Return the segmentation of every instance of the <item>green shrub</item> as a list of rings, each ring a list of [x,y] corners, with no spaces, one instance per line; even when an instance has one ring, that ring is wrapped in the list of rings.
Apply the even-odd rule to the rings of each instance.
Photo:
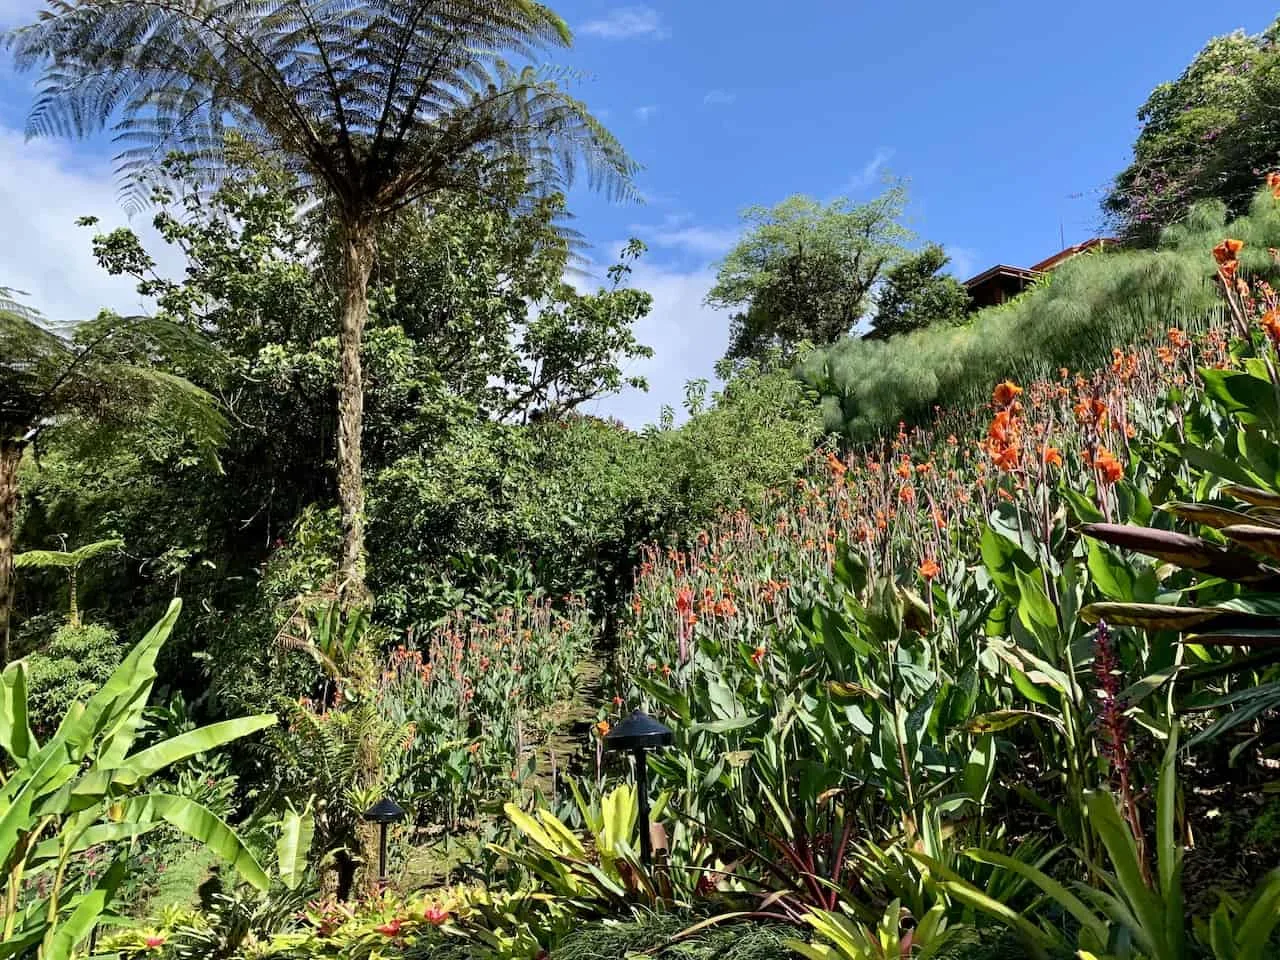
[[[111,628],[98,624],[85,624],[78,626],[67,624],[57,630],[46,648],[26,657],[29,674],[29,698],[32,726],[38,735],[50,731],[73,701],[82,700],[93,693],[111,674],[122,658],[118,635]]]

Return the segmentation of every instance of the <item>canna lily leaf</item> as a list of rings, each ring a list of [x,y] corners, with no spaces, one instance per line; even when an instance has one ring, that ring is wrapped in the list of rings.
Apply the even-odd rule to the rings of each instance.
[[[1254,630],[1244,629],[1223,630],[1206,633],[1189,634],[1184,638],[1184,642],[1203,646],[1220,647],[1252,646],[1265,647],[1280,647],[1280,628],[1265,629]]]
[[[1236,510],[1211,504],[1197,503],[1173,502],[1159,506],[1161,510],[1188,521],[1219,529],[1236,524],[1253,522],[1256,518]]]
[[[1224,527],[1221,532],[1233,542],[1238,543],[1255,552],[1273,559],[1280,559],[1280,530],[1276,527],[1245,523]]]
[[[1190,535],[1144,527],[1104,523],[1083,525],[1079,530],[1084,534],[1109,544],[1140,553],[1177,566],[1238,582],[1266,584],[1266,588],[1280,588],[1280,570],[1260,564],[1252,557]]]
[[[1265,507],[1280,508],[1280,493],[1242,484],[1228,484],[1221,488],[1223,493],[1252,505]]]
[[[1029,710],[1006,709],[989,712],[973,718],[965,724],[965,729],[973,733],[983,734],[996,732],[1010,728],[1030,719],[1044,720],[1061,727],[1063,722],[1055,717]]]
[[[1210,622],[1223,616],[1223,611],[1215,608],[1181,607],[1171,605],[1115,602],[1101,602],[1087,605],[1081,612],[1082,617],[1088,624],[1104,620],[1113,625],[1132,626],[1153,630],[1163,629],[1185,631]]]

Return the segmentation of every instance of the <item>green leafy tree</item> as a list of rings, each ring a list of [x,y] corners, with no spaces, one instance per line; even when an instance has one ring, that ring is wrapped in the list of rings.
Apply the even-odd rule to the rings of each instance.
[[[38,22],[16,32],[12,39],[19,67],[44,66],[40,88],[27,128],[32,134],[90,133],[115,116],[118,136],[129,145],[118,160],[127,175],[148,168],[157,156],[179,147],[191,151],[196,168],[216,178],[225,168],[227,131],[298,175],[325,204],[339,229],[337,484],[343,531],[338,573],[345,592],[358,599],[364,595],[364,494],[362,464],[364,381],[361,353],[379,230],[397,210],[456,191],[484,191],[488,172],[517,157],[540,187],[549,191],[571,179],[578,161],[585,158],[592,181],[626,191],[633,166],[618,142],[580,103],[533,65],[515,70],[500,55],[529,58],[548,46],[566,47],[572,40],[567,25],[547,7],[527,0],[463,0],[445,5],[429,2],[283,0],[264,9],[226,0],[191,8],[150,0],[54,2]]]
[[[745,211],[746,234],[719,265],[716,283],[706,297],[707,306],[733,310],[727,358],[736,361],[764,357],[771,347],[792,354],[803,341],[819,345],[831,344],[847,335],[867,311],[873,290],[886,269],[904,258],[910,232],[899,223],[906,200],[905,187],[895,184],[869,203],[856,205],[843,198],[826,205],[806,196],[794,196],[772,208],[754,207]]]
[[[962,284],[948,274],[940,274],[950,260],[940,245],[931,243],[919,252],[908,257],[885,272],[884,284],[877,297],[876,311],[868,338],[883,339],[936,323],[957,324],[965,318],[970,298]]]
[[[1178,78],[1155,88],[1137,114],[1141,126],[1130,165],[1118,175],[1102,206],[1124,236],[1152,244],[1164,228],[1183,219],[1195,201],[1221,200],[1232,216],[1246,213],[1261,176],[1280,164],[1280,20],[1262,33],[1251,37],[1240,31],[1210,40]]]
[[[169,423],[185,424],[196,438],[211,447],[221,439],[224,422],[211,395],[156,362],[168,357],[180,365],[209,361],[213,354],[204,338],[189,326],[143,317],[123,318],[107,313],[78,326],[69,337],[49,328],[36,312],[17,303],[0,288],[0,661],[8,661],[10,620],[13,603],[16,518],[19,493],[19,471],[25,452],[48,430],[86,419],[114,427],[142,414],[160,415]]]

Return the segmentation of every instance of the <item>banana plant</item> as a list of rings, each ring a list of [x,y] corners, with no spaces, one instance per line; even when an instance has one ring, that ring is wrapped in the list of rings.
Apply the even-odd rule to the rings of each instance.
[[[0,677],[0,953],[0,960],[16,957],[61,960],[79,956],[94,927],[109,912],[126,869],[128,845],[165,822],[200,842],[253,886],[266,890],[269,878],[237,833],[208,809],[188,799],[146,787],[147,779],[185,758],[214,749],[275,723],[274,715],[255,716],[205,726],[142,749],[134,749],[156,677],[155,660],[179,616],[181,602],[174,599],[166,613],[87,702],[73,704],[49,741],[40,745],[28,721],[26,665],[20,660],[8,666]],[[108,849],[109,866],[92,883],[77,882],[78,859],[90,850]],[[34,897],[24,893],[24,885],[34,880],[43,893]]]

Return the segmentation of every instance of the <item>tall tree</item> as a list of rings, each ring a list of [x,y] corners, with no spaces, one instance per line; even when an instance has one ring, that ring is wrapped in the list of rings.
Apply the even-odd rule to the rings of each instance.
[[[876,311],[868,339],[883,339],[936,323],[955,324],[965,317],[970,298],[964,287],[952,275],[940,273],[950,261],[942,246],[932,242],[885,272],[883,285],[877,296]]]
[[[905,188],[895,184],[874,200],[857,206],[842,198],[826,205],[806,196],[794,196],[772,208],[752,207],[743,214],[749,230],[719,265],[716,284],[706,297],[707,306],[734,310],[727,360],[764,359],[774,347],[789,355],[803,341],[825,346],[847,335],[866,312],[872,291],[885,269],[904,257],[911,234],[900,222],[906,199]]]
[[[155,363],[161,356],[188,363],[208,361],[212,354],[202,337],[184,325],[142,317],[122,318],[108,313],[78,326],[69,338],[50,328],[38,313],[15,300],[11,292],[0,287],[0,662],[8,662],[10,621],[13,603],[16,519],[19,502],[19,471],[25,454],[44,432],[84,418],[116,426],[141,412],[160,411],[172,422],[179,422],[204,444],[216,444],[225,426],[211,395]]]
[[[1230,216],[1246,213],[1262,176],[1280,165],[1280,24],[1279,19],[1264,32],[1252,37],[1241,31],[1211,39],[1179,77],[1156,87],[1137,113],[1141,128],[1133,149],[1133,160],[1116,178],[1102,205],[1123,237],[1145,243],[1154,243],[1164,228],[1182,219],[1195,201],[1214,199],[1225,202]]]
[[[516,157],[548,191],[570,182],[581,160],[595,183],[626,193],[635,167],[613,136],[553,79],[532,66],[514,70],[501,54],[528,59],[547,47],[570,45],[571,35],[565,23],[543,4],[525,0],[276,0],[264,6],[221,0],[51,0],[38,22],[15,32],[12,42],[20,68],[44,66],[39,93],[28,123],[29,134],[87,134],[111,120],[128,148],[117,158],[123,175],[135,174],[169,151],[181,147],[213,178],[223,169],[228,132],[279,159],[329,206],[341,232],[337,483],[343,531],[337,578],[345,596],[362,598],[364,591],[363,384],[361,349],[379,229],[395,210],[454,191],[481,191],[490,172]]]

